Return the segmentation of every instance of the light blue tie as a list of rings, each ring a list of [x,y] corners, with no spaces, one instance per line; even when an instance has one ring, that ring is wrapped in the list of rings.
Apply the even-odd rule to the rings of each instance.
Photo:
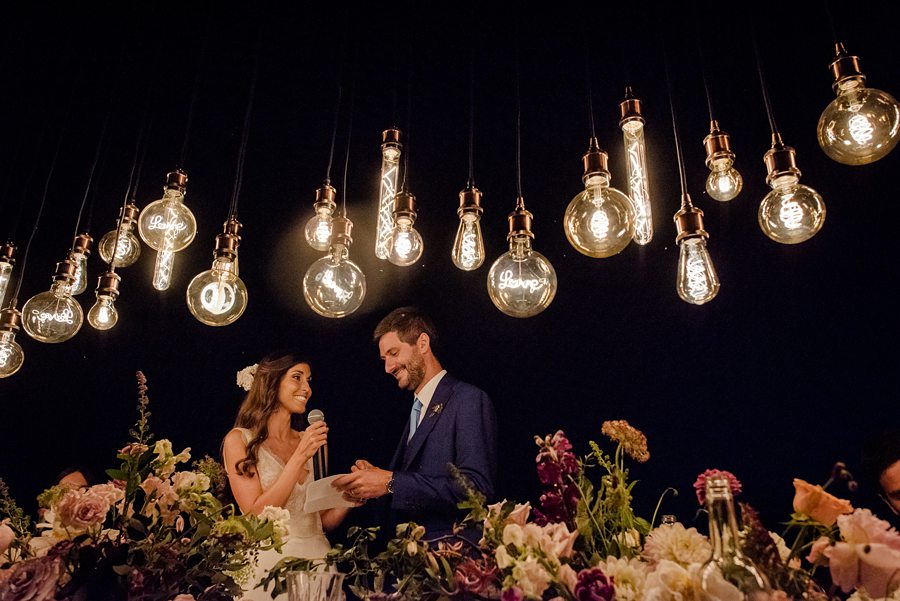
[[[416,398],[411,410],[410,417],[410,425],[409,430],[408,441],[412,438],[418,426],[419,422],[420,413],[423,405],[420,400]]]

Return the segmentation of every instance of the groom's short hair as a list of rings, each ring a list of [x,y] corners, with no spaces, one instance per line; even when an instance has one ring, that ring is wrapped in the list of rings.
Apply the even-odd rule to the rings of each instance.
[[[410,344],[414,344],[422,333],[428,334],[431,346],[434,347],[437,340],[437,331],[430,317],[416,307],[409,306],[395,309],[382,319],[376,327],[373,334],[373,341],[377,343],[381,337],[390,332],[396,332],[401,341]]]

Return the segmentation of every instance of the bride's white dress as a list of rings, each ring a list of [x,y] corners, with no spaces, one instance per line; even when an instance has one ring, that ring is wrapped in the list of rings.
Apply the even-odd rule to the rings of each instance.
[[[321,559],[332,548],[324,534],[321,519],[318,512],[310,514],[302,512],[306,496],[306,486],[313,481],[312,460],[307,464],[308,476],[302,484],[296,484],[284,507],[290,512],[289,537],[280,554],[275,549],[259,552],[258,563],[250,582],[244,586],[245,592],[242,599],[246,601],[272,601],[271,586],[268,591],[255,588],[268,570],[284,557],[297,557],[311,559]],[[256,467],[263,491],[268,489],[276,480],[284,468],[283,462],[274,454],[261,445],[259,448],[258,459]],[[250,430],[239,428],[246,444],[253,438]],[[276,597],[277,601],[286,601],[287,594]]]

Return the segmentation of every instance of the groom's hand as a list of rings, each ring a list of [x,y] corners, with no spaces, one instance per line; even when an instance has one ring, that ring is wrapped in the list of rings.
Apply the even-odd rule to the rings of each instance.
[[[378,468],[369,463],[365,462],[369,467],[358,468],[351,473],[337,478],[332,482],[332,486],[343,493],[345,499],[352,502],[361,499],[369,499],[381,497],[387,493],[387,484],[393,476],[393,472]]]
[[[359,470],[372,469],[376,469],[375,466],[368,461],[363,459],[359,459],[361,460],[357,460],[353,466],[351,466],[351,472],[355,472]]]

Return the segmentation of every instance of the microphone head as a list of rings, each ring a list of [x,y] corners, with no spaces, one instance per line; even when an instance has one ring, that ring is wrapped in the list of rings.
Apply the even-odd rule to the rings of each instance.
[[[318,409],[314,409],[308,413],[307,421],[311,425],[314,423],[324,421],[324,413]]]

